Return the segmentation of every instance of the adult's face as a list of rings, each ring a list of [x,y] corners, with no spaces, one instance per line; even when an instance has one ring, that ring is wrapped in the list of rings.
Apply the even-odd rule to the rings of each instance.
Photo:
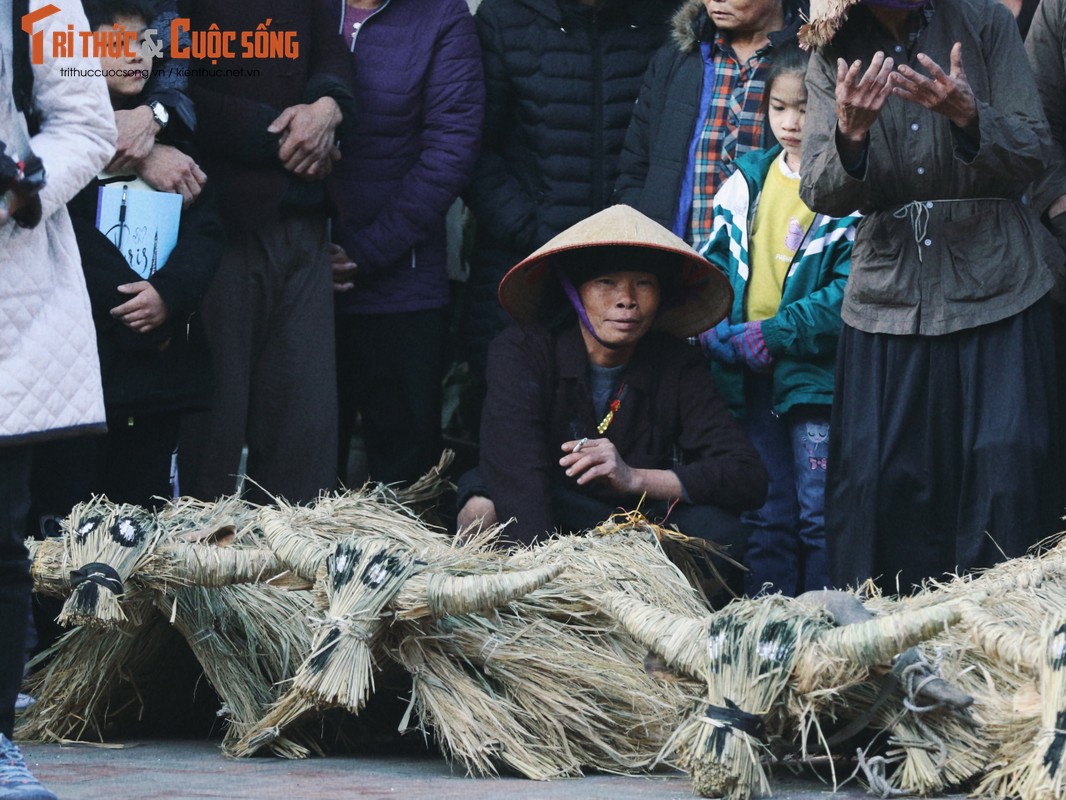
[[[652,273],[637,271],[619,271],[599,276],[580,285],[578,292],[590,322],[600,341],[609,346],[605,348],[591,336],[586,336],[586,345],[593,360],[599,362],[598,356],[627,354],[653,326],[660,301],[660,287],[658,277]]]
[[[781,11],[781,0],[702,0],[707,12],[717,29],[731,35],[753,34],[766,31],[768,26]]]

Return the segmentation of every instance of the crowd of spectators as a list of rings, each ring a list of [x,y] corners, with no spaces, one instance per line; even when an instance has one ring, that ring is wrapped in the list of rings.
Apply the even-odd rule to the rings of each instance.
[[[1056,396],[1066,389],[1066,1],[856,0],[839,15],[789,0],[275,0],[268,15],[254,0],[15,0],[0,22],[0,661],[0,751],[35,786],[9,739],[30,614],[24,534],[49,535],[74,504],[94,496],[151,506],[179,493],[210,501],[239,491],[255,502],[305,502],[350,483],[352,436],[358,432],[370,481],[412,482],[436,461],[442,445],[442,379],[451,359],[465,362],[480,448],[459,480],[454,529],[505,521],[500,546],[588,528],[622,507],[724,545],[748,575],[726,574],[737,593],[788,593],[873,580],[890,593],[1018,555],[1054,531],[1064,506],[1066,436]],[[49,42],[54,30],[136,31],[130,52],[30,59],[24,18]],[[129,247],[141,224],[125,218],[128,191],[172,196],[174,240],[159,264]],[[461,201],[470,218],[462,245],[470,272],[460,296],[450,267],[447,214]],[[207,50],[197,35],[212,28],[266,44],[231,58]],[[101,226],[105,198],[121,190],[119,223]]]

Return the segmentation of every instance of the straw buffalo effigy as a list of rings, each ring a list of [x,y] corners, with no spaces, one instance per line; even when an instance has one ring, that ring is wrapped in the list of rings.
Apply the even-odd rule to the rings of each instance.
[[[375,489],[322,498],[312,506],[255,508],[233,501],[213,506],[184,503],[155,515],[101,501],[75,509],[64,540],[36,546],[34,574],[38,590],[68,596],[86,582],[93,602],[80,602],[80,624],[54,648],[28,687],[40,699],[19,727],[21,736],[42,739],[103,738],[107,713],[136,698],[136,673],[166,655],[151,645],[162,625],[173,624],[184,636],[221,699],[229,723],[224,748],[242,756],[264,747],[279,755],[297,757],[326,749],[308,733],[322,709],[338,706],[357,714],[372,689],[374,669],[389,658],[412,673],[414,691],[408,721],[436,732],[442,747],[474,773],[490,773],[504,765],[534,779],[576,774],[587,768],[633,771],[650,767],[691,698],[685,682],[656,680],[642,669],[645,650],[596,605],[595,596],[639,581],[646,596],[680,613],[698,613],[703,607],[700,595],[666,557],[652,528],[589,539],[569,536],[527,553],[511,554],[492,548],[493,531],[460,544],[423,524]],[[140,535],[113,538],[109,531],[135,517]],[[70,545],[79,527],[85,534],[76,553]],[[107,619],[96,613],[107,593]],[[259,581],[248,585],[221,585],[231,581]]]
[[[290,575],[266,544],[258,523],[260,508],[231,498],[210,504],[187,500],[168,505],[157,515],[136,507],[115,505],[102,498],[76,507],[66,522],[63,538],[30,543],[36,592],[67,598],[59,621],[77,625],[37,660],[39,667],[26,684],[38,701],[20,721],[19,736],[46,741],[93,738],[103,741],[109,722],[128,706],[140,704],[139,682],[166,658],[167,625],[180,631],[223,703],[219,713],[227,722],[224,746],[227,750],[264,714],[309,650],[312,634],[306,622],[313,609],[310,583]],[[422,480],[401,492],[372,486],[357,494],[360,504],[401,525],[414,519],[410,508],[439,492],[447,457]],[[294,728],[272,742],[269,749],[279,756],[299,757],[323,750],[318,738]]]
[[[692,774],[695,791],[709,797],[747,798],[769,792],[767,765],[783,755],[824,755],[862,730],[877,735],[881,750],[859,750],[858,763],[871,790],[880,795],[933,795],[962,789],[984,797],[1036,799],[1065,797],[1066,744],[1066,545],[1059,544],[1040,554],[1006,562],[986,572],[929,585],[910,599],[869,597],[864,608],[855,594],[819,593],[795,599],[772,597],[736,602],[719,613],[686,618],[668,613],[624,593],[605,596],[602,602],[634,636],[662,655],[672,667],[706,684],[705,703],[683,723],[663,753]]]
[[[443,749],[473,773],[492,774],[501,764],[529,777],[542,779],[579,774],[585,768],[630,772],[651,767],[679,717],[692,703],[690,684],[653,679],[643,668],[644,649],[600,609],[596,597],[637,582],[645,595],[683,614],[705,609],[700,596],[664,554],[654,530],[635,526],[607,535],[558,538],[515,555],[492,548],[494,530],[459,545],[431,531],[411,529],[404,538],[385,530],[364,530],[353,536],[338,498],[324,498],[312,507],[264,510],[263,528],[274,551],[300,576],[316,575],[316,637],[288,692],[236,747],[237,755],[251,753],[303,717],[337,705],[357,714],[372,688],[372,664],[391,658],[413,676],[412,711],[421,727],[433,729]]]
[[[225,751],[242,756],[263,749],[292,758],[325,751],[318,717],[329,707],[358,713],[374,689],[374,671],[391,660],[412,674],[412,703],[401,725],[433,730],[442,749],[473,774],[490,774],[503,766],[535,779],[578,774],[584,770],[641,771],[665,760],[688,770],[697,793],[738,799],[768,793],[773,761],[857,757],[863,780],[877,793],[935,794],[960,788],[996,798],[1062,798],[1066,753],[1066,545],[976,575],[929,585],[914,597],[899,599],[858,592],[738,600],[714,614],[663,549],[677,537],[632,516],[583,536],[558,537],[518,553],[493,549],[494,530],[457,542],[426,526],[405,504],[433,497],[432,480],[404,498],[379,487],[322,498],[307,507],[177,503],[156,514],[100,501],[75,509],[63,540],[36,545],[33,572],[38,590],[67,598],[61,619],[74,627],[51,651],[29,686],[39,701],[22,721],[19,735],[41,739],[102,738],[107,714],[136,699],[136,676],[156,662],[167,625],[180,630],[221,698],[228,723]],[[649,649],[675,670],[671,680],[643,668]],[[854,748],[863,731],[877,746]]]

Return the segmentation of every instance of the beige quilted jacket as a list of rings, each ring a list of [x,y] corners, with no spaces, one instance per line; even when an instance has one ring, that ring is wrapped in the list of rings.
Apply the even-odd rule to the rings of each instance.
[[[111,158],[116,133],[104,78],[61,75],[62,66],[90,70],[98,68],[98,62],[75,58],[56,60],[49,56],[52,29],[89,30],[79,3],[63,2],[61,11],[36,24],[46,41],[44,64],[34,67],[34,92],[43,117],[41,130],[30,143],[45,165],[48,183],[41,195],[44,216],[37,228],[26,230],[10,222],[0,227],[0,445],[103,428],[104,412],[95,337],[77,246],[65,205]],[[14,125],[22,123],[11,100],[10,54],[0,45],[0,140],[10,143],[15,140]],[[42,6],[45,0],[31,0],[31,11]]]

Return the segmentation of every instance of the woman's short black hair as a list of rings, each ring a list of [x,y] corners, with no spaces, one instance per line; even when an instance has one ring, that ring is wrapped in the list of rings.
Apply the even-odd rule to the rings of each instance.
[[[154,0],[83,0],[82,4],[91,30],[95,30],[101,26],[110,27],[118,17],[141,17],[149,26],[158,13]]]
[[[647,272],[656,276],[659,281],[661,294],[666,297],[679,285],[683,259],[680,255],[652,248],[619,245],[578,248],[558,254],[555,259],[555,266],[565,274],[576,287],[603,275],[616,272],[631,271]]]

